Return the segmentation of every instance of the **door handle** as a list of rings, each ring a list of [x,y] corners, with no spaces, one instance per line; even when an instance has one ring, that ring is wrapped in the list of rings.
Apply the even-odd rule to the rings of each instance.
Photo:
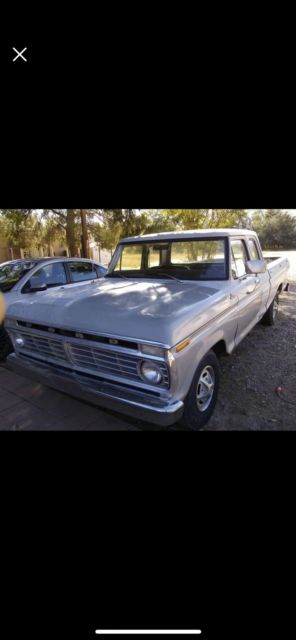
[[[254,282],[252,287],[252,285],[248,288],[246,293],[249,295],[255,291],[258,285],[259,283],[260,285],[260,278],[257,277]]]

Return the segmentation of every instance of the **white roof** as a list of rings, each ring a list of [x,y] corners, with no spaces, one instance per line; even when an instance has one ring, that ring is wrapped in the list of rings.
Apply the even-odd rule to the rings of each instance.
[[[231,229],[216,228],[212,229],[187,230],[174,232],[169,232],[154,234],[150,234],[126,238],[120,241],[123,242],[141,242],[145,241],[150,242],[154,242],[160,240],[176,240],[191,239],[203,237],[218,237],[241,236],[256,236],[256,234],[253,230],[235,228]]]

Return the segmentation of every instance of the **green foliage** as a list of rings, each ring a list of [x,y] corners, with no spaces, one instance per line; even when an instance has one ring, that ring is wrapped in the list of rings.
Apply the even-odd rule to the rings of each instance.
[[[150,222],[147,212],[130,209],[106,209],[100,211],[101,224],[98,223],[92,226],[92,233],[95,239],[100,242],[102,247],[110,250],[114,249],[119,240],[125,237],[144,234]]]
[[[247,211],[243,209],[168,209],[162,211],[161,215],[163,215],[172,222],[174,229],[191,229],[208,228],[247,227],[249,220],[249,216]]]
[[[264,248],[276,249],[283,248],[296,248],[296,218],[280,209],[258,210],[250,216],[249,210],[241,209],[148,209],[144,210],[126,209],[87,209],[86,211],[89,233],[103,248],[113,251],[120,239],[130,236],[186,229],[238,227],[254,228],[258,233]],[[48,247],[58,240],[61,245],[66,243],[71,256],[77,255],[81,242],[81,209],[45,209],[41,210],[17,209],[11,210],[0,210],[0,233],[6,237],[10,245],[28,250],[41,245]]]
[[[65,244],[66,238],[66,234],[64,228],[60,225],[58,223],[54,218],[49,218],[43,221],[42,228],[42,242],[48,246],[48,247],[52,245],[57,242],[61,245]]]
[[[42,231],[39,219],[33,214],[31,210],[23,209],[2,210],[0,210],[1,222],[1,234],[6,237],[9,244],[19,248],[28,249],[32,246],[36,247],[40,242],[42,234]]]
[[[271,249],[275,250],[284,249],[288,250],[296,248],[296,217],[292,216],[288,213],[278,209],[270,209],[265,212],[259,211],[254,214],[252,222],[253,229],[258,233],[261,243],[264,249]]]

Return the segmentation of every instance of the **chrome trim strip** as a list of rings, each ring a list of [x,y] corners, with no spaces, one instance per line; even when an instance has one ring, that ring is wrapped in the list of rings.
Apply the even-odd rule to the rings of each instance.
[[[147,359],[157,360],[161,362],[166,362],[165,355],[162,357],[149,354],[144,354],[139,350],[129,349],[126,347],[104,343],[90,341],[85,338],[81,339],[73,336],[64,336],[59,334],[51,333],[47,331],[42,331],[32,328],[17,325],[15,326],[8,326],[7,329],[10,330],[42,338],[46,338],[62,342],[63,343],[69,342],[76,345],[87,346],[104,350],[109,352],[120,353],[142,358]],[[130,342],[134,342],[139,345],[139,341],[138,341],[121,338],[122,340],[126,340]],[[152,346],[161,346],[155,344],[149,343]],[[99,334],[103,337],[107,337],[104,334]],[[168,349],[162,346],[165,351]],[[143,345],[143,340],[140,341]]]
[[[160,342],[148,340],[143,338],[139,338],[127,336],[116,334],[112,334],[101,332],[99,333],[95,331],[89,330],[81,330],[81,333],[86,333],[94,336],[103,337],[131,342],[138,344],[140,343],[158,347],[165,349],[169,349],[170,345]],[[9,314],[9,319],[14,321],[18,323],[18,321],[27,323],[36,324],[36,320],[25,319],[25,320],[15,316]],[[57,328],[61,330],[77,332],[78,330],[76,325],[76,327],[65,325],[61,325],[58,327],[53,326],[53,328]],[[49,326],[49,323],[38,322],[39,325],[45,327]],[[18,327],[27,330],[27,327],[20,326],[17,324]],[[46,331],[44,332],[47,334],[50,332]]]

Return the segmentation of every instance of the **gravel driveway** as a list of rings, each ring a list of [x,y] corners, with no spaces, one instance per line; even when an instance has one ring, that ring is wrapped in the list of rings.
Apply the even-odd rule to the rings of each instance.
[[[214,414],[210,422],[207,426],[207,430],[232,430],[236,429],[247,430],[289,430],[296,429],[296,284],[292,284],[289,293],[281,294],[281,301],[279,319],[275,327],[267,327],[259,323],[230,357],[221,358],[221,385],[218,403]],[[278,391],[281,386],[282,392]]]

